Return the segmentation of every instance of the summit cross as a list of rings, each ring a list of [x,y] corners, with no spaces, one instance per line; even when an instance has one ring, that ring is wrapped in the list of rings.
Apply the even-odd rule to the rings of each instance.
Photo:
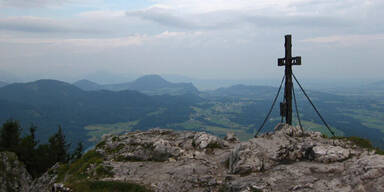
[[[285,38],[285,58],[279,58],[278,61],[278,66],[285,66],[285,83],[284,96],[284,100],[285,101],[280,104],[280,114],[285,120],[286,124],[292,125],[292,91],[293,87],[292,78],[292,66],[295,65],[301,65],[301,57],[292,57],[292,45],[291,40],[292,36],[290,35],[286,35]]]

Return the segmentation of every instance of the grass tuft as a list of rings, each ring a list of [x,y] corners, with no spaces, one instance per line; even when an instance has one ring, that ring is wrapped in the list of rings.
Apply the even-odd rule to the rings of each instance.
[[[71,182],[80,180],[85,179],[89,177],[94,177],[111,176],[112,173],[107,173],[109,169],[103,166],[102,164],[103,160],[103,156],[94,150],[90,150],[92,151],[89,151],[79,159],[70,164],[62,164],[58,170],[58,176],[57,181],[62,182]],[[90,175],[88,169],[92,166],[96,168],[96,175]]]
[[[371,150],[375,150],[376,154],[383,155],[384,155],[384,151],[379,148],[373,146],[371,142],[367,139],[354,136],[349,137],[345,137],[337,136],[336,137],[332,137],[332,139],[339,139],[346,140],[351,142],[357,146],[358,146],[365,149]]]

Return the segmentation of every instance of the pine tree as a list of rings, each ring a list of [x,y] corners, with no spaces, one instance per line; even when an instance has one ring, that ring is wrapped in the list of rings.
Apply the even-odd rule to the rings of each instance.
[[[36,167],[35,165],[34,170],[37,174],[37,176],[39,176],[45,172],[47,170],[52,167],[55,163],[52,159],[51,154],[50,144],[41,144],[37,147],[36,154]]]
[[[31,125],[29,135],[26,136],[22,138],[17,148],[16,152],[20,160],[24,162],[28,171],[32,176],[32,177],[36,177],[40,174],[39,173],[36,168],[39,161],[37,161],[37,149],[38,141],[36,141],[35,134],[37,127],[33,125]]]
[[[4,150],[15,151],[20,141],[20,137],[21,129],[19,124],[17,121],[10,119],[11,120],[7,120],[2,126],[0,132],[0,150]]]
[[[58,132],[51,137],[49,139],[49,143],[51,158],[51,162],[53,163],[60,162],[64,163],[68,162],[70,158],[69,157],[68,151],[70,144],[67,144],[66,140],[65,139],[65,135],[63,134],[61,126],[59,126],[58,131]]]
[[[35,134],[37,127],[32,124],[30,128],[30,133],[22,138],[20,136],[21,132],[21,128],[18,122],[14,120],[7,120],[0,128],[0,150],[4,150],[14,152],[18,155],[19,159],[24,162],[28,171],[32,177],[37,178],[57,162],[66,163],[72,158],[77,159],[81,157],[82,153],[83,147],[82,143],[79,143],[73,154],[70,155],[68,152],[70,144],[67,144],[61,126],[59,126],[57,133],[50,137],[48,144],[38,144]]]
[[[83,145],[82,142],[79,142],[76,148],[71,156],[71,160],[73,160],[73,161],[78,159],[81,158],[83,149]]]

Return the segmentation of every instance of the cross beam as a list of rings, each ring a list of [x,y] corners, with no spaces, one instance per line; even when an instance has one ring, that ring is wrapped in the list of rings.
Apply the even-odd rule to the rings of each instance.
[[[291,35],[286,35],[285,38],[285,58],[279,58],[278,61],[278,66],[285,66],[285,85],[284,96],[284,100],[280,105],[280,114],[285,120],[287,124],[292,125],[292,89],[293,85],[292,80],[292,65],[301,65],[301,57],[292,57],[292,50]]]

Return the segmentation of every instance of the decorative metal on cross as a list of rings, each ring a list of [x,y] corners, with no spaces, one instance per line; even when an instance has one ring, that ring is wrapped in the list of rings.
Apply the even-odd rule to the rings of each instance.
[[[292,50],[291,35],[286,35],[285,38],[285,58],[279,58],[278,61],[278,66],[285,66],[285,83],[284,96],[284,100],[280,105],[280,114],[284,119],[285,117],[286,124],[292,125],[292,90],[293,86],[292,77],[292,66],[295,65],[301,65],[301,57],[292,57]]]

